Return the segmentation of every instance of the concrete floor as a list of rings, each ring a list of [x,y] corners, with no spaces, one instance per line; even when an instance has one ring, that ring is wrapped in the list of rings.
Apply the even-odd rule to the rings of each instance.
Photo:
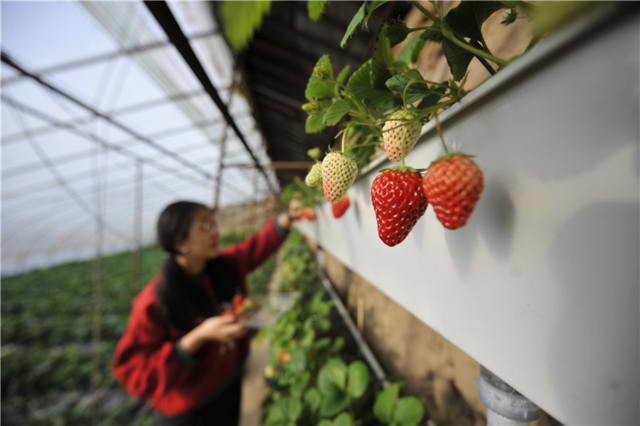
[[[262,402],[267,395],[268,389],[264,381],[263,373],[265,368],[268,363],[269,349],[269,342],[266,338],[261,341],[259,345],[253,344],[250,351],[247,361],[245,375],[243,380],[240,422],[240,426],[256,426],[260,424],[261,410],[261,406]]]

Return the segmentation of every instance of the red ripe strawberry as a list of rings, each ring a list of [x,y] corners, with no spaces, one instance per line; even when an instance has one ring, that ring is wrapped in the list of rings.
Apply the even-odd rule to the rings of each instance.
[[[383,169],[381,174],[376,177],[372,185],[371,192],[372,201],[377,220],[379,237],[387,245],[392,247],[402,242],[408,235],[419,219],[426,211],[428,203],[421,186],[422,175],[414,169],[406,167],[396,167],[389,169]]]
[[[242,305],[244,298],[244,296],[239,294],[235,294],[233,298],[233,306],[235,307],[239,307]]]
[[[327,200],[333,204],[337,203],[346,193],[352,184],[356,177],[358,171],[357,162],[345,154],[336,152],[332,152],[325,157],[322,163],[322,179],[324,194]]]
[[[228,309],[222,313],[221,316],[225,317],[228,316],[234,316],[235,314],[233,309]]]
[[[333,214],[335,218],[339,218],[343,216],[346,211],[350,206],[350,201],[349,197],[346,195],[337,203],[332,205]]]
[[[316,215],[314,209],[311,207],[305,207],[302,211],[302,216],[304,216],[307,220],[312,221],[313,221],[316,219]]]
[[[413,112],[401,110],[395,113],[388,118],[395,121],[387,121],[383,128],[383,140],[386,153],[390,161],[397,162],[402,161],[402,148],[404,144],[404,156],[406,157],[415,145],[421,133],[422,126],[419,120],[414,121],[410,124],[405,123],[417,116]]]
[[[444,156],[432,164],[422,179],[422,184],[425,195],[433,206],[438,219],[446,229],[456,229],[464,226],[473,211],[483,189],[483,174],[479,167],[467,156],[453,154]]]

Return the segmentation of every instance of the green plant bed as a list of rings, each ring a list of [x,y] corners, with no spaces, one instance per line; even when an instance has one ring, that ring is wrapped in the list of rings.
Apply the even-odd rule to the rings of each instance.
[[[261,332],[259,337],[266,336],[270,339],[270,361],[264,372],[269,391],[263,403],[262,425],[332,425],[417,424],[424,416],[424,403],[413,396],[399,398],[400,383],[393,383],[383,391],[382,384],[371,373],[359,353],[358,347],[317,277],[315,258],[299,233],[293,231],[283,249],[283,256],[281,290],[301,293],[300,299],[277,323]]]

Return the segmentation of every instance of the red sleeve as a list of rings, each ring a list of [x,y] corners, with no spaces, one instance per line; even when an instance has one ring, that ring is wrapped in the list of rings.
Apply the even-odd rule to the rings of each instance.
[[[145,399],[154,399],[165,393],[168,388],[177,383],[179,376],[185,372],[174,353],[173,342],[169,337],[169,332],[155,301],[153,288],[146,288],[135,301],[127,329],[118,344],[113,358],[112,369],[114,375],[127,391],[133,396]]]
[[[246,274],[254,270],[267,260],[272,254],[276,252],[286,237],[281,236],[276,232],[275,225],[275,219],[271,219],[258,233],[240,243],[234,245],[220,252],[221,256],[230,257],[234,259],[240,269],[241,273]]]

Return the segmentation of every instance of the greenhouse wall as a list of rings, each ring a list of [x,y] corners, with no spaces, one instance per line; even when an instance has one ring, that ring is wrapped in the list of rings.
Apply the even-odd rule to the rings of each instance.
[[[377,170],[393,164],[379,160],[363,172],[348,193],[352,206],[340,220],[334,219],[327,203],[317,210],[317,221],[300,223],[299,229],[340,262],[557,419],[566,424],[639,424],[639,280],[638,261],[640,257],[639,108],[640,23],[637,14],[610,21],[591,15],[558,32],[485,83],[441,116],[444,137],[460,151],[478,154],[475,160],[484,171],[485,189],[471,219],[464,228],[452,232],[443,228],[430,207],[405,241],[392,249],[380,242],[369,192]],[[424,167],[444,153],[433,123],[426,124],[417,146],[406,159],[407,166]]]

